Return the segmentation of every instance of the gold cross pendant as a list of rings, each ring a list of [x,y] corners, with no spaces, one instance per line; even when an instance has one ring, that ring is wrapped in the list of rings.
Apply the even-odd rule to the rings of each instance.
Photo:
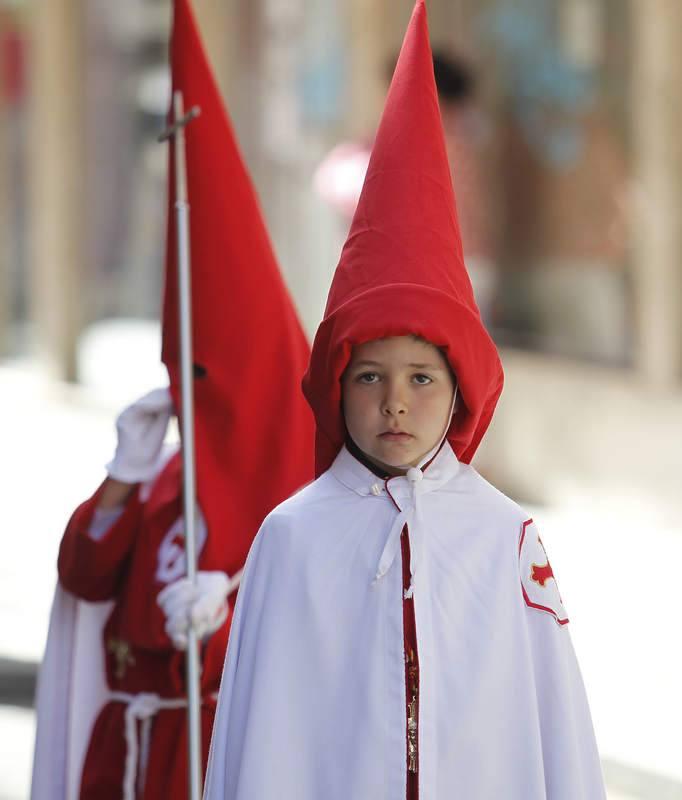
[[[124,640],[112,638],[107,643],[107,651],[113,654],[116,664],[114,674],[117,679],[121,679],[124,677],[128,667],[135,664],[135,660],[131,652],[131,647],[129,643]]]

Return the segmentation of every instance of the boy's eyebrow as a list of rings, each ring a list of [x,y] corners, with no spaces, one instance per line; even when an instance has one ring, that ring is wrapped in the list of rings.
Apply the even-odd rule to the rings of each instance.
[[[439,370],[442,371],[445,367],[430,363],[410,363],[406,365],[410,368],[421,369]],[[351,364],[351,368],[366,367],[380,367],[384,365],[380,362],[369,360],[362,360]]]

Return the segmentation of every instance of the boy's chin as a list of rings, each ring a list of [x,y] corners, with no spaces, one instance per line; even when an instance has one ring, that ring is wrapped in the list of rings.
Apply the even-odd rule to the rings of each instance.
[[[370,460],[379,466],[391,471],[395,471],[398,474],[403,473],[412,466],[415,466],[425,454],[420,454],[413,451],[411,452],[405,451],[401,453],[366,453]]]

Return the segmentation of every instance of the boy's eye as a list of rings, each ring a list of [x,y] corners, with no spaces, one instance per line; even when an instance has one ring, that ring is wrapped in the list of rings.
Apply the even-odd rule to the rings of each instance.
[[[365,372],[357,376],[356,380],[360,383],[368,384],[372,384],[377,382],[379,378],[378,374],[374,372]]]
[[[413,379],[417,384],[422,385],[426,385],[432,382],[432,378],[427,375],[423,374],[414,374]]]

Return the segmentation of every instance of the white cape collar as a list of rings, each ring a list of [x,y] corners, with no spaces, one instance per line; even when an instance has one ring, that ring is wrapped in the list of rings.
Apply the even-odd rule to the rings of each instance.
[[[388,488],[393,499],[402,498],[407,500],[412,492],[412,483],[407,476],[395,476],[385,480],[380,478],[351,454],[344,444],[328,471],[342,484],[361,496],[384,494]],[[428,493],[439,489],[454,477],[460,469],[460,464],[449,442],[445,441],[433,458],[424,469],[420,471],[423,477],[420,481],[420,494]]]
[[[415,578],[423,557],[424,539],[427,535],[421,513],[421,497],[442,487],[456,475],[460,465],[450,445],[446,440],[430,461],[425,456],[426,464],[423,470],[415,467],[409,469],[406,475],[388,478],[383,481],[351,454],[344,445],[330,468],[330,472],[340,483],[361,496],[387,494],[396,507],[397,514],[387,534],[384,546],[374,579],[375,585],[387,573],[395,561],[400,550],[400,537],[406,525],[410,542],[410,586],[405,592],[406,599],[413,596],[415,584]]]

